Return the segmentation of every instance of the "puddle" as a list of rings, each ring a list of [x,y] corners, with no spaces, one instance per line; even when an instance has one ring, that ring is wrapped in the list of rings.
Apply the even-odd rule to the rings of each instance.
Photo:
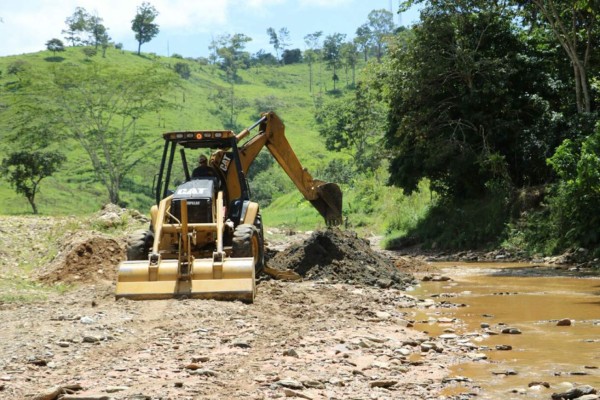
[[[489,330],[498,332],[507,327],[515,328],[523,333],[476,336],[472,340],[488,358],[488,360],[459,365],[452,368],[450,376],[458,375],[470,377],[482,390],[477,399],[523,399],[548,399],[552,393],[566,391],[565,381],[575,384],[589,384],[600,390],[600,278],[577,278],[568,270],[522,264],[482,263],[433,263],[440,274],[451,277],[452,281],[440,282],[423,282],[411,294],[421,298],[432,298],[437,302],[443,301],[466,304],[460,308],[439,308],[420,311],[414,316],[415,320],[428,322],[416,322],[415,328],[435,337],[443,334],[445,329],[452,328],[458,335],[472,332],[483,333],[482,323],[489,325]],[[551,388],[540,386],[531,389],[527,386],[533,382],[548,382]],[[557,321],[567,318],[573,321],[572,326],[557,326]],[[431,322],[440,318],[455,319],[453,323]],[[511,346],[513,350],[503,351],[495,348],[501,345]],[[446,395],[453,396],[457,388],[451,388]],[[505,371],[514,371],[517,375],[504,375]],[[513,394],[512,390],[522,390]]]

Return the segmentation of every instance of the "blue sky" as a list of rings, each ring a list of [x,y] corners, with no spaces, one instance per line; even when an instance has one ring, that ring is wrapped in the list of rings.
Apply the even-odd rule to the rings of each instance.
[[[396,24],[409,25],[418,20],[418,12],[414,10],[398,15],[397,11],[399,0],[185,0],[148,0],[160,12],[156,21],[160,27],[160,34],[150,42],[142,46],[142,51],[166,55],[177,53],[187,57],[207,56],[209,44],[212,38],[222,34],[244,33],[254,39],[247,44],[247,50],[253,53],[261,49],[274,53],[266,32],[267,28],[272,27],[276,30],[285,27],[290,31],[291,47],[304,50],[303,36],[320,30],[326,35],[338,32],[346,34],[348,39],[352,38],[357,27],[366,22],[369,12],[374,9],[393,9]],[[131,21],[143,0],[0,0],[0,56],[20,54],[44,50],[46,41],[52,38],[64,38],[61,32],[65,27],[65,19],[71,15],[78,6],[103,18],[105,26],[109,28],[109,34],[115,42],[122,43],[127,50],[138,50],[131,27]]]

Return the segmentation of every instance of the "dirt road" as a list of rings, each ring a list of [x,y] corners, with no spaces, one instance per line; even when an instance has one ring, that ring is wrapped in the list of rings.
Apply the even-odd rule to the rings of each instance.
[[[362,284],[347,284],[321,280],[294,282],[267,280],[259,282],[255,304],[191,300],[136,301],[114,299],[114,281],[106,279],[106,266],[97,269],[99,280],[81,280],[75,288],[62,293],[49,290],[42,299],[0,301],[0,397],[4,399],[57,399],[65,393],[64,399],[253,399],[292,397],[318,399],[438,399],[445,387],[455,385],[461,378],[447,379],[449,365],[466,360],[470,350],[456,348],[411,329],[403,308],[437,307],[432,301],[421,302],[399,290]],[[0,251],[3,280],[14,278],[19,257],[32,257],[22,246],[29,246],[39,252],[48,251],[34,233],[16,230],[5,230]],[[40,227],[40,232],[53,232],[59,241],[53,220],[40,221],[5,218],[3,226]],[[77,255],[93,259],[95,250],[71,245]]]

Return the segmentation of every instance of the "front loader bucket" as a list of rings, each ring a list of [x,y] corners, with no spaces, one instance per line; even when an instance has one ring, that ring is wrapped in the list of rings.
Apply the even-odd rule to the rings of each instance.
[[[342,192],[340,188],[337,184],[333,183],[319,182],[315,189],[318,195],[318,199],[311,200],[311,204],[315,207],[324,218],[328,226],[329,225],[340,225],[342,222]]]
[[[151,266],[149,261],[124,261],[119,265],[118,280],[116,290],[116,298],[126,298],[138,300],[178,298],[196,298],[222,300],[238,300],[248,303],[253,303],[255,292],[255,271],[253,258],[227,258],[221,263],[215,264],[212,259],[194,259],[190,279],[178,279],[178,260],[161,260],[157,266]]]

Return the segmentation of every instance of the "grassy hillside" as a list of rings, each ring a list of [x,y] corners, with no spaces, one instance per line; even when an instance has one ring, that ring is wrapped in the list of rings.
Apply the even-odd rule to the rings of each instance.
[[[88,61],[80,48],[69,48],[55,57],[51,52],[45,52],[0,58],[0,103],[0,145],[3,153],[12,149],[7,137],[7,123],[12,114],[5,91],[18,77],[7,72],[9,65],[17,60],[21,60],[42,79],[49,79],[52,68],[61,63],[92,63],[117,65],[124,69],[140,68],[146,64],[158,62],[166,68],[172,68],[176,63],[183,62],[190,66],[192,76],[187,80],[181,79],[180,87],[167,95],[177,107],[146,118],[138,123],[138,128],[156,140],[156,151],[139,164],[122,187],[121,199],[130,207],[146,212],[152,203],[151,185],[160,160],[162,144],[161,134],[165,131],[203,129],[222,129],[228,117],[220,108],[218,97],[221,92],[230,89],[223,73],[214,65],[203,65],[194,61],[148,55],[138,56],[132,53],[109,48],[104,59],[100,54]],[[239,72],[240,80],[235,86],[235,97],[245,100],[245,105],[237,114],[237,126],[241,128],[249,125],[259,118],[259,112],[274,109],[286,124],[286,135],[301,162],[318,178],[317,172],[322,169],[332,160],[343,156],[327,152],[314,124],[314,97],[309,91],[309,69],[304,63],[279,67],[253,67]],[[69,159],[60,172],[42,181],[41,190],[36,200],[41,214],[52,215],[85,214],[98,210],[109,199],[105,188],[96,182],[89,159],[78,143],[67,141],[59,144]],[[396,212],[394,202],[402,195],[399,191],[384,187],[386,175],[383,171],[369,189],[373,193],[367,197],[339,181],[345,193],[345,210],[350,209],[350,224],[381,232],[386,228],[386,221]],[[262,212],[267,226],[280,225],[293,225],[298,229],[311,229],[322,225],[322,220],[308,202],[302,200],[301,196],[293,187],[289,193],[280,197]],[[26,214],[32,212],[25,198],[15,193],[5,181],[0,180],[0,214]],[[316,67],[314,91],[327,96],[327,89],[331,89],[330,73],[323,69],[321,82]],[[375,202],[376,206],[370,205],[370,213],[364,213],[364,202]],[[283,174],[276,164],[272,168],[274,174]]]

